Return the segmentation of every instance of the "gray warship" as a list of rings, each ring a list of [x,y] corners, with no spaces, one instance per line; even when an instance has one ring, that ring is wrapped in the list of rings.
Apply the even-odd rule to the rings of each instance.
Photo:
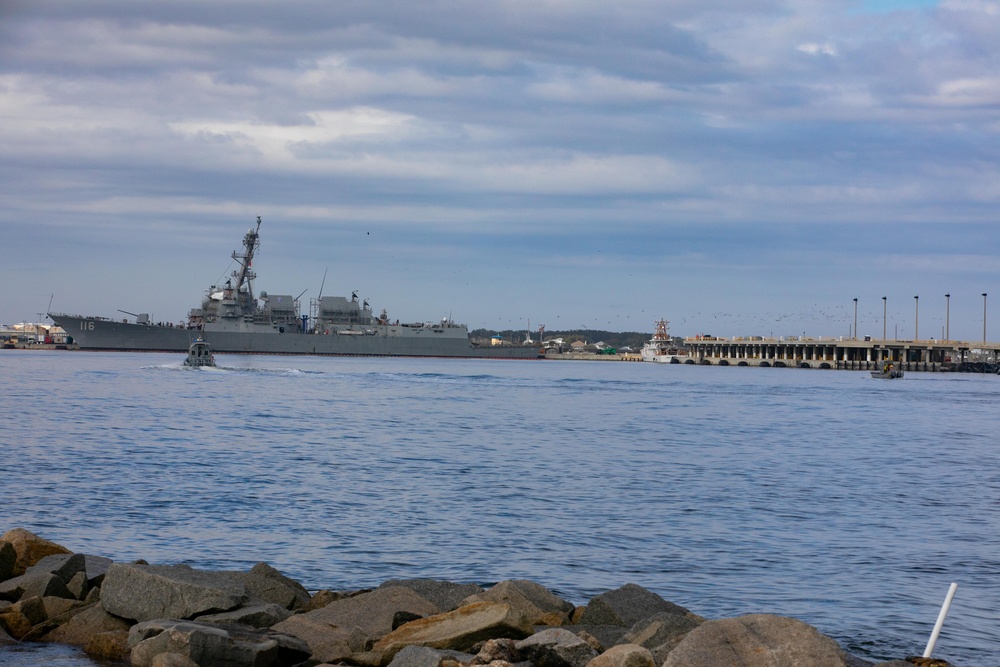
[[[256,297],[252,286],[256,275],[252,269],[254,255],[259,247],[261,220],[244,235],[242,251],[233,251],[232,256],[239,266],[223,286],[214,285],[206,292],[200,308],[191,309],[185,324],[155,323],[145,314],[126,313],[135,320],[56,313],[48,314],[83,350],[186,352],[195,339],[206,341],[216,353],[429,357],[531,359],[544,357],[539,348],[513,345],[476,345],[470,340],[467,326],[447,319],[430,322],[407,323],[391,322],[385,309],[377,318],[366,300],[360,302],[356,292],[350,296],[323,296],[309,301],[310,314],[301,314],[299,297],[261,293]]]

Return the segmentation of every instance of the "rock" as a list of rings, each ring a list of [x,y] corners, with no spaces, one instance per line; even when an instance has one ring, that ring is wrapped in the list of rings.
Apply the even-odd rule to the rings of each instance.
[[[67,589],[73,596],[76,600],[84,600],[89,593],[90,589],[86,572],[82,571],[75,574],[70,580],[66,582]]]
[[[494,662],[499,661],[510,663],[515,663],[520,661],[520,654],[516,646],[517,641],[510,639],[490,639],[485,642],[471,662],[472,664],[481,665],[487,665]]]
[[[44,557],[25,571],[25,576],[45,573],[55,575],[65,583],[70,581],[77,573],[85,572],[86,560],[84,554],[53,554]]]
[[[381,587],[380,588],[355,596],[337,600],[318,610],[307,612],[305,616],[322,623],[347,628],[357,627],[373,639],[378,639],[393,631],[393,619],[398,612],[407,612],[421,617],[432,616],[441,612],[436,606],[409,587]]]
[[[101,586],[106,575],[113,562],[110,558],[85,554],[85,568],[88,586],[92,588]]]
[[[129,658],[130,652],[128,641],[129,634],[127,629],[120,629],[93,634],[83,645],[84,653],[93,658],[108,660],[124,661]]]
[[[520,656],[524,659],[531,662],[534,667],[583,667],[597,657],[597,653],[587,642],[568,630],[561,628],[549,628],[516,643],[516,648]]]
[[[916,665],[919,667],[953,667],[950,663],[945,660],[936,658],[913,656],[909,656],[904,660],[911,665]]]
[[[628,628],[640,621],[662,612],[678,614],[689,613],[687,609],[665,600],[658,595],[640,586],[633,584],[627,584],[620,588],[603,593],[591,599],[580,618],[580,625],[616,625]]]
[[[253,606],[243,607],[232,611],[199,616],[197,620],[204,623],[219,624],[238,624],[256,628],[268,628],[292,616],[293,612],[278,604],[268,603]]]
[[[733,618],[707,621],[691,631],[667,656],[662,667],[798,667],[804,665],[819,667],[848,667],[846,655],[833,640],[802,621],[786,617],[764,614],[754,614]]]
[[[533,625],[561,626],[568,623],[574,608],[572,604],[558,597],[539,584],[526,580],[508,580],[499,583],[484,592],[469,597],[462,601],[462,605],[485,601],[505,603],[524,614]]]
[[[413,621],[388,634],[375,644],[372,651],[378,655],[379,663],[386,666],[403,647],[410,645],[426,646],[432,648],[467,651],[476,643],[493,638],[509,638],[520,639],[531,635],[533,629],[525,617],[511,609],[509,605],[489,602],[483,602],[461,607],[449,612]]]
[[[622,641],[626,644],[637,644],[650,650],[654,661],[657,665],[661,665],[667,655],[686,635],[690,631],[705,621],[705,619],[692,613],[678,614],[661,612],[637,623],[623,636]]]
[[[463,652],[435,649],[427,647],[411,645],[405,647],[397,653],[390,664],[390,667],[441,667],[447,661],[453,661],[457,663],[468,663],[474,656]]]
[[[271,627],[273,631],[297,637],[307,644],[314,659],[325,662],[338,662],[347,657],[364,651],[370,646],[371,638],[358,628],[343,628],[311,618],[308,614],[297,614]]]
[[[19,643],[15,639],[8,634],[4,627],[2,623],[0,623],[0,647],[5,646],[13,645]]]
[[[245,588],[231,573],[194,570],[187,566],[167,566],[113,563],[109,569],[101,589],[101,606],[110,614],[140,622],[166,618],[189,619],[200,614],[217,613],[232,610],[249,601]]]
[[[579,636],[587,635],[598,641],[603,648],[598,651],[601,652],[607,648],[623,642],[624,635],[628,632],[628,628],[620,625],[601,625],[579,624],[566,627]]]
[[[37,597],[54,596],[75,599],[73,595],[68,589],[62,579],[53,574],[41,572],[32,574],[24,574],[0,583],[0,599],[15,601],[28,597]]]
[[[85,607],[85,603],[78,600],[55,597],[44,597],[42,601],[44,608],[46,619],[61,623],[67,622],[70,618],[78,613]]]
[[[392,587],[404,587],[409,588],[435,605],[440,612],[452,611],[460,606],[466,598],[484,592],[483,588],[475,584],[459,584],[447,581],[424,578],[404,579],[390,580],[382,583],[379,588]]]
[[[634,644],[619,644],[609,649],[589,662],[587,667],[656,667],[653,656],[647,648]]]
[[[0,541],[0,583],[13,577],[17,554],[12,544],[5,541]]]
[[[350,596],[351,595],[341,592],[325,590],[320,590],[313,594],[310,600],[303,609],[305,611],[311,611],[322,608],[333,602]]]
[[[46,556],[53,554],[70,554],[69,550],[62,546],[44,539],[22,528],[18,528],[7,531],[0,538],[0,542],[7,542],[15,549],[16,559],[10,575],[17,576],[24,574],[28,567],[32,566]]]
[[[55,642],[79,646],[85,646],[95,635],[111,632],[127,632],[130,624],[124,620],[109,614],[97,603],[84,608],[67,621],[42,637],[42,641]]]
[[[244,585],[250,595],[264,602],[276,604],[290,610],[303,608],[310,603],[310,596],[307,590],[299,583],[287,577],[271,566],[264,562],[256,564],[248,573],[239,573],[238,578]]]
[[[154,661],[175,660],[177,658],[158,658],[163,654],[176,654],[198,665],[224,665],[228,667],[274,667],[296,665],[310,658],[310,652],[304,642],[295,638],[262,631],[241,631],[234,626],[227,629],[197,622],[167,619],[138,623],[129,632],[130,659],[133,667],[153,667]]]

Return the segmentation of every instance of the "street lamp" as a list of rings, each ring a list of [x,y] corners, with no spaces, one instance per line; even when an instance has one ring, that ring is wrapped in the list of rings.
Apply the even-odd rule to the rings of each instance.
[[[914,296],[915,302],[915,330],[914,339],[915,341],[919,339],[918,331],[919,315],[919,296]]]
[[[883,340],[886,340],[886,304],[887,296],[882,296],[883,304]]]
[[[986,301],[987,293],[981,293],[984,301],[984,306],[983,329],[983,339],[984,347],[985,349],[985,344],[987,339],[986,328],[986,312],[987,314],[986,305]]]
[[[857,340],[857,316],[858,298],[853,298],[854,306],[854,340]]]
[[[950,330],[949,326],[950,314],[950,294],[946,294],[946,319],[945,340],[950,340]]]

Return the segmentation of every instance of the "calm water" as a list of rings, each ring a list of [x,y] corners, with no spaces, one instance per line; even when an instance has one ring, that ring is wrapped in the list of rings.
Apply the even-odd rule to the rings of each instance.
[[[183,369],[180,355],[3,351],[0,356],[4,396],[0,422],[0,473],[4,496],[0,530],[23,526],[74,551],[206,568],[243,569],[263,559],[311,588],[363,588],[396,577],[432,577],[485,584],[509,578],[531,578],[580,605],[597,593],[634,581],[707,618],[768,611],[801,618],[869,660],[922,654],[950,582],[960,585],[935,653],[963,667],[1000,665],[1000,377],[909,373],[903,381],[876,381],[864,373],[791,369],[716,368],[622,363],[217,356],[221,369]],[[86,658],[52,654],[50,665],[88,665]],[[26,664],[46,664],[43,648]],[[0,663],[18,660],[8,649]]]

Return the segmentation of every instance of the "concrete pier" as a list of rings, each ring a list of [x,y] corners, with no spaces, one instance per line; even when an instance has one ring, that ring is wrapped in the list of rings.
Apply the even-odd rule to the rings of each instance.
[[[859,370],[877,369],[883,361],[890,361],[900,369],[915,371],[957,371],[974,364],[995,365],[1000,357],[1000,343],[932,340],[909,340],[785,337],[776,339],[759,337],[736,337],[729,339],[710,337],[685,338],[685,344],[690,350],[690,364],[813,368]]]

